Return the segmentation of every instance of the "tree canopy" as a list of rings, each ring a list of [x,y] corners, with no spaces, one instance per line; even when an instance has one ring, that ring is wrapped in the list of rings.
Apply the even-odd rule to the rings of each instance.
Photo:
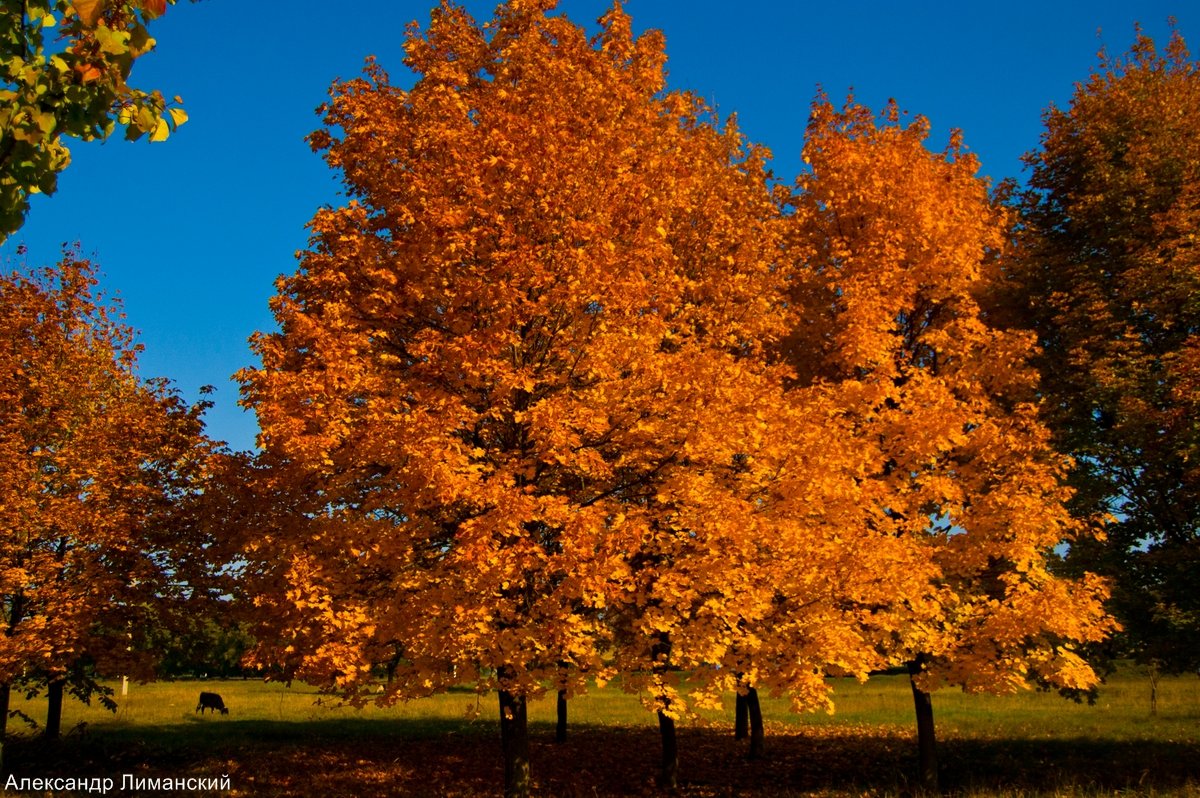
[[[661,783],[675,786],[674,721],[734,690],[786,694],[796,710],[833,707],[829,678],[907,666],[917,704],[924,787],[936,787],[930,693],[942,686],[1001,693],[1037,685],[1084,692],[1099,680],[1080,650],[1121,628],[1104,606],[1110,595],[1130,652],[1176,671],[1200,667],[1198,448],[1200,88],[1197,66],[1177,32],[1162,53],[1140,32],[1128,54],[1102,60],[1065,109],[1050,108],[1027,190],[993,193],[956,132],[942,152],[930,151],[926,119],[816,97],[804,136],[804,172],[789,186],[770,173],[770,154],[694,94],[668,88],[663,35],[638,34],[618,1],[590,35],[544,0],[506,0],[485,25],[448,0],[404,39],[411,89],[369,58],[363,76],[335,83],[310,144],[343,179],[345,202],[316,212],[296,273],[279,278],[271,306],[278,328],[251,339],[261,364],[237,375],[261,426],[259,454],[218,452],[202,431],[203,402],[188,407],[168,382],[139,376],[135,337],[76,250],[51,269],[0,278],[0,736],[12,685],[91,688],[93,672],[147,675],[179,609],[214,585],[238,616],[225,626],[194,618],[192,644],[173,646],[179,667],[213,639],[277,677],[303,679],[355,702],[408,700],[467,683],[498,694],[508,796],[529,791],[526,702],[554,690],[564,700],[615,676],[657,716],[664,743]],[[33,193],[51,193],[70,158],[64,139],[165,138],[187,118],[178,103],[128,85],[134,62],[155,47],[147,27],[173,0],[1,0],[0,237],[20,229]]]
[[[1066,460],[1054,451],[1039,414],[1032,336],[994,327],[978,301],[997,277],[1006,242],[1007,214],[990,200],[975,158],[964,151],[957,133],[942,154],[927,150],[928,123],[920,116],[905,124],[893,103],[879,118],[851,100],[840,112],[821,97],[812,108],[804,152],[810,171],[797,183],[790,240],[796,272],[792,294],[801,320],[786,350],[802,380],[833,385],[862,460],[860,476],[868,502],[859,524],[897,540],[888,558],[871,559],[872,550],[857,548],[854,567],[872,575],[903,567],[913,580],[878,601],[862,624],[892,663],[908,663],[920,709],[929,691],[948,683],[972,691],[1008,692],[1038,681],[1081,690],[1095,685],[1098,677],[1076,651],[1077,644],[1103,639],[1112,628],[1102,604],[1107,591],[1097,578],[1064,579],[1053,572],[1055,545],[1093,536],[1097,525],[1072,518],[1067,509]],[[935,788],[931,713],[922,722],[923,781]]]
[[[662,39],[655,33],[634,39],[625,13],[612,10],[594,40],[564,18],[544,15],[551,4],[514,3],[503,6],[486,32],[449,4],[435,11],[428,32],[409,36],[407,63],[420,77],[411,92],[399,89],[373,64],[364,78],[337,85],[314,144],[344,176],[351,203],[313,218],[313,245],[272,304],[282,332],[256,338],[264,368],[244,373],[247,402],[259,412],[270,493],[295,499],[276,532],[250,542],[251,571],[274,585],[264,655],[290,664],[289,674],[352,689],[382,660],[402,662],[392,697],[419,694],[473,679],[521,702],[554,681],[573,691],[620,668],[668,720],[686,708],[673,686],[676,670],[750,655],[749,631],[770,610],[774,570],[762,572],[777,518],[768,511],[781,484],[807,484],[810,499],[825,491],[821,469],[848,448],[831,434],[834,413],[815,391],[810,404],[784,398],[784,371],[763,353],[787,329],[777,251],[779,225],[761,154],[692,95],[664,92]],[[817,664],[794,670],[818,701],[825,698]],[[832,522],[812,506],[790,535]],[[706,669],[715,681],[733,686],[735,671]],[[841,655],[818,650],[819,664]],[[795,435],[773,434],[793,422]]]
[[[450,2],[435,8],[428,29],[409,31],[406,63],[418,79],[405,91],[372,60],[363,77],[335,84],[312,144],[343,177],[348,203],[318,212],[298,272],[280,279],[272,307],[280,329],[253,339],[263,366],[242,372],[244,400],[260,416],[262,454],[247,488],[273,510],[255,515],[244,550],[245,580],[258,605],[258,662],[360,699],[375,667],[395,675],[383,702],[468,683],[499,690],[510,794],[522,793],[525,701],[555,684],[570,693],[617,673],[658,715],[666,742],[679,715],[729,689],[760,685],[791,695],[797,708],[828,705],[827,674],[866,676],[873,669],[922,657],[924,688],[946,681],[976,689],[1011,689],[1033,677],[1084,688],[1096,678],[1070,648],[1107,630],[1097,581],[1056,579],[1047,568],[1052,546],[1085,530],[1064,512],[1063,466],[1038,419],[1028,335],[991,329],[975,300],[1004,241],[1005,220],[957,144],[941,156],[924,149],[925,123],[879,125],[859,107],[840,114],[818,101],[805,150],[813,169],[794,195],[775,186],[762,151],[692,95],[666,89],[661,35],[633,36],[629,16],[615,6],[592,39],[546,2],[510,1],[483,27]],[[677,686],[682,671],[693,677],[687,696]]]
[[[155,656],[145,641],[169,617],[173,603],[187,601],[186,583],[203,543],[188,534],[188,499],[198,491],[211,446],[202,434],[203,403],[189,408],[164,380],[145,380],[136,373],[138,347],[115,307],[96,295],[93,266],[69,251],[59,265],[33,274],[6,274],[0,281],[0,543],[0,596],[5,634],[0,637],[0,685],[6,721],[8,689],[19,680],[41,680],[59,689],[70,677],[85,696],[90,688],[81,664],[105,674],[150,677]]]
[[[1200,206],[1200,72],[1177,31],[1162,52],[1141,32],[1129,52],[1115,58],[1104,54],[1087,81],[1079,85],[1068,108],[1047,111],[1042,147],[1026,157],[1031,170],[1030,190],[1020,197],[1021,247],[1008,272],[1008,292],[1000,306],[1014,315],[1010,323],[1034,330],[1043,349],[1038,361],[1047,414],[1058,448],[1073,457],[1077,514],[1112,513],[1106,544],[1073,546],[1070,562],[1077,570],[1096,570],[1115,578],[1115,607],[1126,626],[1133,654],[1178,670],[1200,667],[1200,608],[1195,573],[1200,560],[1199,430],[1196,425],[1200,347],[1200,263],[1196,243]]]

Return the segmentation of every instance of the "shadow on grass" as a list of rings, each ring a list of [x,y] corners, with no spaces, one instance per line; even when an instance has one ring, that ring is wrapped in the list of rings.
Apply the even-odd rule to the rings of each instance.
[[[949,740],[942,745],[944,780],[947,786],[962,788],[995,788],[1051,790],[1059,787],[1091,792],[1119,791],[1139,795],[1161,792],[1186,792],[1193,796],[1200,785],[1200,741],[1104,740],[1085,738],[1038,740],[998,738]]]
[[[302,722],[246,721],[109,729],[48,745],[32,739],[13,739],[4,750],[12,772],[19,777],[106,776],[120,782],[120,774],[166,778],[231,776],[232,795],[251,796],[465,796],[498,796],[502,771],[496,723],[482,721],[333,719]],[[888,728],[790,727],[769,730],[765,758],[747,762],[745,745],[725,729],[683,728],[679,733],[681,796],[903,795],[909,791],[916,763],[912,735]],[[1087,739],[1020,740],[948,739],[940,744],[943,784],[952,790],[1002,790],[1052,794],[1058,791],[1184,794],[1200,782],[1200,742],[1103,741]],[[567,798],[654,794],[653,778],[660,751],[655,729],[575,726],[564,744],[555,744],[549,724],[531,725],[531,761],[536,795]]]

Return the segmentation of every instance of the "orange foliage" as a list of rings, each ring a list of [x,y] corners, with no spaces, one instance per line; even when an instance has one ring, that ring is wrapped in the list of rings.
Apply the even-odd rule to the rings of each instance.
[[[928,668],[920,681],[928,689],[947,681],[972,690],[1009,690],[1035,678],[1071,688],[1089,688],[1097,678],[1073,650],[1072,644],[1100,639],[1114,627],[1100,606],[1107,592],[1096,578],[1064,579],[1050,572],[1054,546],[1095,532],[1068,515],[1062,480],[1067,463],[1051,449],[1034,391],[1036,374],[1027,362],[1034,350],[1030,335],[994,329],[979,308],[978,295],[995,277],[997,257],[1005,244],[1004,212],[990,203],[974,157],[962,150],[956,134],[944,154],[932,154],[924,147],[929,125],[920,117],[905,125],[892,105],[881,122],[853,102],[839,113],[823,97],[815,104],[804,153],[812,170],[798,184],[791,242],[799,270],[793,295],[808,319],[791,338],[791,355],[804,380],[833,385],[866,458],[867,526],[907,542],[903,554],[926,582],[924,589],[894,595],[864,621],[888,655],[898,662],[920,658]],[[878,566],[859,552],[860,566],[874,572]]]
[[[255,338],[264,367],[243,374],[247,400],[262,422],[264,493],[285,497],[288,510],[251,541],[249,578],[262,583],[263,662],[286,662],[289,674],[353,692],[377,663],[393,662],[401,678],[385,700],[471,681],[533,695],[560,680],[571,690],[620,670],[653,707],[684,711],[671,680],[676,668],[705,668],[701,702],[774,657],[778,684],[805,706],[826,700],[821,674],[830,667],[863,674],[881,659],[854,629],[860,613],[839,608],[848,583],[864,590],[882,578],[851,567],[844,550],[857,539],[856,446],[824,387],[784,392],[788,372],[765,354],[792,325],[778,258],[783,224],[766,178],[764,155],[691,95],[664,92],[662,39],[656,32],[634,39],[625,13],[610,11],[596,39],[537,5],[509,3],[485,31],[451,5],[435,10],[428,32],[409,37],[407,64],[421,77],[410,92],[394,87],[379,66],[335,89],[323,130],[311,140],[344,176],[352,202],[313,218],[313,245],[272,304],[282,332]],[[767,645],[768,625],[798,627],[789,651]]]
[[[363,78],[337,84],[313,144],[344,177],[350,202],[313,217],[311,246],[271,304],[281,331],[254,338],[263,367],[242,373],[246,403],[259,413],[263,454],[248,487],[275,509],[256,519],[243,555],[261,626],[257,661],[360,699],[373,668],[385,663],[397,678],[383,702],[468,682],[534,697],[552,683],[573,691],[616,674],[669,717],[744,684],[772,687],[803,708],[828,704],[825,674],[856,674],[918,658],[929,665],[920,682],[1004,691],[1034,678],[1078,688],[1096,680],[1071,647],[1109,632],[1102,583],[1051,574],[1052,547],[1091,531],[1066,514],[1062,470],[1039,418],[1029,336],[991,328],[975,297],[993,277],[1007,222],[956,140],[939,156],[925,150],[925,121],[902,125],[893,107],[882,125],[862,108],[815,103],[805,151],[811,169],[792,194],[772,195],[765,157],[693,96],[664,91],[662,38],[655,32],[634,39],[627,15],[615,8],[594,40],[542,3],[508,2],[484,28],[449,3],[436,8],[427,32],[410,32],[406,62],[420,79],[406,92],[372,62]],[[674,679],[686,669],[696,688],[685,699]]]
[[[203,405],[188,408],[163,380],[145,381],[136,374],[137,346],[114,306],[103,304],[93,291],[96,283],[91,264],[68,253],[60,264],[31,276],[13,274],[0,277],[0,591],[5,635],[0,635],[0,683],[7,684],[23,676],[62,676],[76,662],[89,659],[104,673],[149,676],[153,654],[141,648],[144,633],[163,621],[169,599],[177,598],[195,555],[183,513],[205,467],[209,446],[201,434]]]

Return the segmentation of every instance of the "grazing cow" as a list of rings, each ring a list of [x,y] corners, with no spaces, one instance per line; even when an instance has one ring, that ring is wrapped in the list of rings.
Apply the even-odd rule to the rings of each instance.
[[[224,704],[222,697],[218,694],[209,692],[201,692],[199,696],[199,702],[196,711],[202,713],[206,709],[210,709],[215,712],[219,710],[221,714],[228,715],[228,710]]]

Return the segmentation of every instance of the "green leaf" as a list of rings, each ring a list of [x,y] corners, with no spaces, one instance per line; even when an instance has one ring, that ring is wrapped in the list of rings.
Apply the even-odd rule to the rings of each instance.
[[[41,175],[37,185],[32,188],[39,192],[48,196],[53,195],[57,189],[57,183],[58,173],[53,171],[47,171]]]

